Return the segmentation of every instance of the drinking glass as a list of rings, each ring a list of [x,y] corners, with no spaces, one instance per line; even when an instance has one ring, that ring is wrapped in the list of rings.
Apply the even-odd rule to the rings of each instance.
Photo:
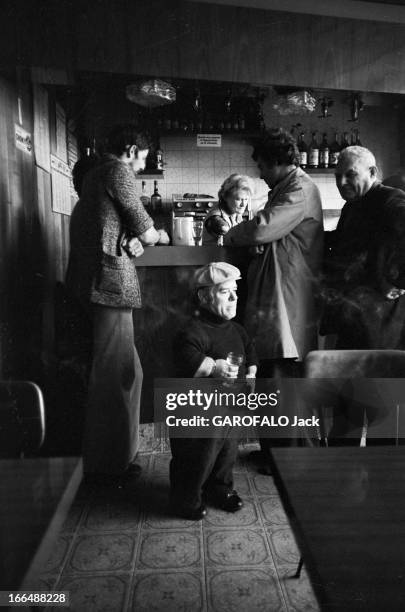
[[[244,361],[244,356],[241,354],[232,351],[228,353],[226,360],[229,365],[236,366],[240,367]],[[239,374],[236,374],[236,378],[237,376]]]
[[[192,231],[195,244],[195,246],[199,246],[201,244],[202,232],[203,234],[204,221],[199,219],[194,219],[193,222],[193,227]]]

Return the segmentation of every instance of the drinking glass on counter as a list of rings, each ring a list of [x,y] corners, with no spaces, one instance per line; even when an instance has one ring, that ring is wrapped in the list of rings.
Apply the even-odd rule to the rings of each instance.
[[[192,230],[195,246],[199,246],[202,244],[201,241],[203,232],[204,222],[203,220],[199,219],[194,219],[193,221],[193,225]]]

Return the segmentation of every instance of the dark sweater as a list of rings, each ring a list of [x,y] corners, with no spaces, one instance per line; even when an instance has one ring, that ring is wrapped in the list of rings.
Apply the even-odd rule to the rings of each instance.
[[[244,328],[238,323],[231,321],[227,321],[206,310],[202,310],[199,316],[193,317],[189,322],[186,328],[178,333],[175,339],[174,345],[175,363],[178,376],[192,378],[207,355],[213,359],[226,359],[227,354],[232,351],[245,355],[245,363],[239,368],[239,376],[244,377],[247,366],[254,365],[258,363],[254,345]]]

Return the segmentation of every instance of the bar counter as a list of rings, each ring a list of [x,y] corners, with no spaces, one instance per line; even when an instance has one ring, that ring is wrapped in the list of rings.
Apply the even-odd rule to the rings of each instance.
[[[146,247],[143,255],[135,260],[137,268],[142,267],[154,267],[159,266],[163,267],[174,266],[199,266],[214,261],[226,261],[231,263],[235,263],[242,260],[246,252],[244,248],[226,247],[213,246],[166,246]]]

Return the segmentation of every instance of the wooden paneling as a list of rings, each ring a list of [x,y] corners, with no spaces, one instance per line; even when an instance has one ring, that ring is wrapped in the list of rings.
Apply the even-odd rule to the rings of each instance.
[[[0,303],[0,377],[34,376],[54,362],[55,349],[54,310],[55,283],[63,280],[68,256],[68,230],[69,218],[53,212],[51,200],[51,179],[49,173],[35,166],[35,157],[17,149],[15,145],[14,124],[18,122],[18,97],[22,102],[22,127],[33,135],[33,125],[31,84],[26,73],[20,71],[16,80],[0,79]]]

